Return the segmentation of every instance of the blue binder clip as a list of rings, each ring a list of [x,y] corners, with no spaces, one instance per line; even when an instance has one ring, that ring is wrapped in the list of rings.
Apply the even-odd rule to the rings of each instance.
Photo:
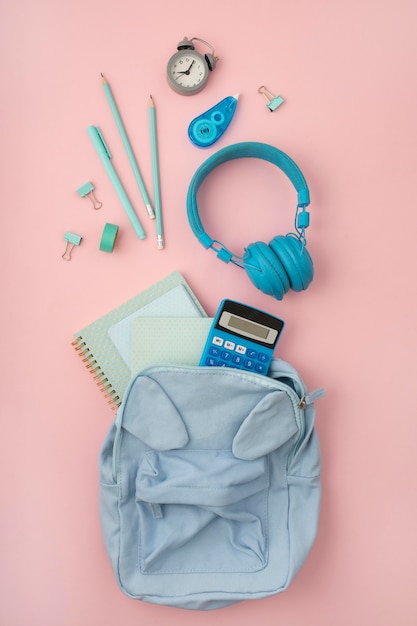
[[[66,241],[66,248],[64,253],[61,257],[66,261],[71,261],[71,253],[74,247],[75,246],[79,246],[82,240],[82,237],[78,235],[71,232],[66,232],[64,238],[65,243]]]
[[[94,209],[99,209],[102,207],[102,203],[97,200],[94,194],[94,185],[89,181],[76,190],[80,197],[88,197],[92,204]]]
[[[277,109],[284,101],[284,100],[281,96],[277,95],[274,96],[263,84],[257,91],[262,94],[266,98],[267,102],[266,106],[268,107],[271,112]]]

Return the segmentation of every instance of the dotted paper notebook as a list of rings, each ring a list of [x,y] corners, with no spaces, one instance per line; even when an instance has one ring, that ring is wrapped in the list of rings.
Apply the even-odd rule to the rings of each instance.
[[[213,319],[208,317],[180,318],[175,317],[153,318],[142,317],[134,320],[132,327],[132,344],[131,363],[132,373],[135,374],[145,368],[157,364],[198,365]]]
[[[116,408],[121,404],[123,397],[132,375],[131,371],[109,334],[108,330],[151,303],[155,303],[160,297],[165,306],[157,307],[160,315],[172,316],[172,305],[167,304],[167,300],[164,296],[182,284],[186,294],[196,309],[196,315],[207,317],[206,313],[182,275],[177,271],[168,276],[86,327],[74,334],[73,344],[83,362],[111,404]]]

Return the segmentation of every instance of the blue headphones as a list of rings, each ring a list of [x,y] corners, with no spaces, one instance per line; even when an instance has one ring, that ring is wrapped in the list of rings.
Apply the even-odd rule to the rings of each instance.
[[[204,247],[213,249],[220,260],[226,263],[232,262],[245,270],[253,284],[261,291],[281,301],[287,290],[301,291],[307,289],[313,278],[313,262],[306,248],[305,230],[309,225],[309,214],[306,209],[310,202],[309,191],[304,176],[293,160],[284,153],[271,145],[255,142],[242,142],[225,147],[208,158],[196,171],[190,183],[187,198],[187,213],[191,229]],[[197,201],[197,192],[208,174],[219,165],[230,160],[244,157],[259,158],[270,162],[280,168],[288,177],[296,189],[298,199],[295,220],[295,232],[291,232],[284,236],[276,236],[267,244],[263,242],[250,243],[245,250],[242,258],[230,251],[220,242],[211,238],[205,231],[199,216]]]

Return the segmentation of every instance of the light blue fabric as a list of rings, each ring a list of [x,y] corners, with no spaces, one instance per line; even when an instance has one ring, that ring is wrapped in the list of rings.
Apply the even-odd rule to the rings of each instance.
[[[320,498],[320,453],[314,425],[314,404],[300,410],[299,404],[306,390],[295,370],[283,361],[273,360],[269,377],[223,368],[160,366],[146,369],[132,381],[116,419],[104,442],[100,457],[100,510],[104,542],[119,585],[128,596],[150,602],[198,610],[216,609],[238,601],[269,596],[285,589],[304,562],[316,535]]]

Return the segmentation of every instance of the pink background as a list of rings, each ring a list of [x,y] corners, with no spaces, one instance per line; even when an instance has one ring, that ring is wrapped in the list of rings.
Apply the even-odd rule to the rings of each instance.
[[[156,624],[339,626],[410,626],[417,623],[416,564],[416,271],[416,48],[417,3],[413,0],[291,0],[215,0],[192,3],[91,0],[1,1],[1,94],[2,260],[1,456],[0,623],[5,626],[70,626]],[[102,545],[97,504],[97,459],[101,443],[114,416],[70,346],[73,333],[173,271],[181,271],[209,314],[213,315],[221,298],[230,297],[267,310],[287,320],[277,354],[297,367],[310,388],[325,386],[328,395],[317,404],[323,463],[323,497],[318,538],[302,571],[284,594],[206,614],[149,605],[126,598],[118,588]],[[184,205],[189,182],[198,165],[217,149],[238,141],[264,141],[290,154],[304,172],[311,191],[311,225],[307,236],[317,275],[306,293],[289,292],[281,303],[258,292],[239,268],[223,265],[192,236]],[[259,162],[226,165],[204,192],[206,228],[240,254],[248,243],[292,230],[296,194],[279,172]],[[162,198],[166,241],[166,250],[157,251],[153,223],[148,220],[101,86],[100,71],[106,75],[116,97],[147,186],[152,190],[148,118],[149,93],[157,105]],[[221,58],[204,91],[189,99],[169,89],[164,73],[167,61],[184,35],[208,40]],[[190,144],[186,130],[191,119],[225,97],[240,92],[237,112],[227,132],[215,146],[204,151]],[[88,124],[99,124],[113,153],[114,162],[149,237],[138,241],[86,133]],[[120,235],[112,255],[98,251],[98,245],[104,222],[120,224]],[[85,181],[92,180],[104,208],[95,212],[75,191]],[[286,100],[282,107],[271,114],[257,90],[263,83]],[[69,264],[62,261],[65,231],[84,235]]]

